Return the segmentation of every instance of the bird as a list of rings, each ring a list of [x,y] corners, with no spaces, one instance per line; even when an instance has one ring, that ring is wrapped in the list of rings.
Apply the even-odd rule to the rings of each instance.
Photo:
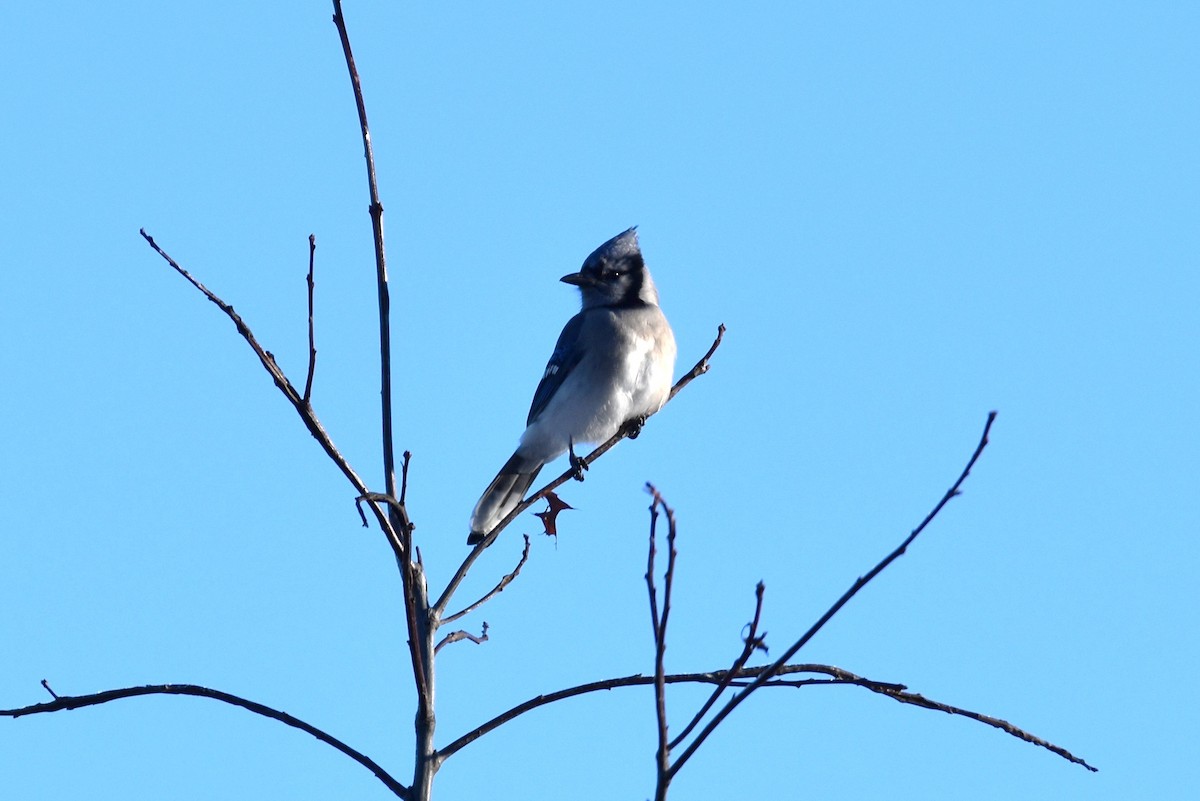
[[[669,398],[677,350],[673,332],[660,307],[657,289],[645,264],[634,226],[603,243],[584,260],[580,271],[563,276],[560,281],[576,286],[581,292],[581,309],[563,328],[534,395],[520,444],[481,496],[471,515],[468,545],[477,545],[520,502],[543,466],[569,450],[575,464],[574,445],[607,441],[628,423],[635,437],[645,419],[660,410]]]

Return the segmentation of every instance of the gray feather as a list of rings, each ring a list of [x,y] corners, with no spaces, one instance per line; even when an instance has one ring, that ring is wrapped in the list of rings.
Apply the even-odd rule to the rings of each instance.
[[[472,514],[468,545],[477,544],[504,517],[520,503],[543,466],[541,462],[523,457],[518,451],[508,460],[480,498]]]

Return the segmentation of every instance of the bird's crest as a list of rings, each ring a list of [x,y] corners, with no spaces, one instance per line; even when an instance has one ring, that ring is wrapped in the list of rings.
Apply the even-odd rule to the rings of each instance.
[[[640,255],[640,249],[637,236],[637,227],[633,226],[602,244],[588,256],[584,263],[584,269],[604,261],[612,263],[636,255]]]

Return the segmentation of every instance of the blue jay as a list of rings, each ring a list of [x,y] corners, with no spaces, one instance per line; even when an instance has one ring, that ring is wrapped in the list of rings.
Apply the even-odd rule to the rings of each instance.
[[[542,467],[579,443],[605,442],[630,420],[638,424],[664,406],[670,392],[677,349],[673,333],[658,304],[657,292],[640,251],[634,227],[607,241],[588,256],[579,272],[563,276],[560,281],[580,287],[583,308],[563,328],[534,396],[520,445],[485,491],[472,513],[468,544],[476,544],[523,499]]]

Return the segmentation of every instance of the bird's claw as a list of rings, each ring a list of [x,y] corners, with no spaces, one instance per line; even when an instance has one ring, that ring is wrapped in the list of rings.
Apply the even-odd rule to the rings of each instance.
[[[631,419],[625,423],[626,434],[629,439],[636,439],[640,434],[647,418],[645,414]]]
[[[577,481],[584,481],[584,473],[589,467],[586,460],[576,455],[573,448],[573,443],[569,443],[569,459],[571,467],[574,471],[572,477]]]

